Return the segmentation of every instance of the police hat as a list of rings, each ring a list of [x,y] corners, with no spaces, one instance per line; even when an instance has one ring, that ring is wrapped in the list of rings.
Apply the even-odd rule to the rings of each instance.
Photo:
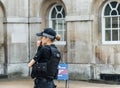
[[[41,32],[36,34],[38,36],[43,36],[53,39],[55,39],[56,35],[56,31],[55,33],[54,29],[50,28],[45,28],[44,31]]]

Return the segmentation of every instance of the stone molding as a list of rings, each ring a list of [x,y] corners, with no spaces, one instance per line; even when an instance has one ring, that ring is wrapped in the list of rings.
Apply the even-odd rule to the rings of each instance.
[[[75,22],[78,21],[93,21],[94,17],[95,16],[84,15],[80,15],[82,16],[66,16],[65,20],[68,22],[75,21]]]
[[[25,17],[19,17],[21,18],[17,17],[7,17],[6,19],[5,17],[4,23],[27,23],[25,24],[32,23],[41,23],[42,21],[42,19],[38,17],[29,17],[31,18]]]

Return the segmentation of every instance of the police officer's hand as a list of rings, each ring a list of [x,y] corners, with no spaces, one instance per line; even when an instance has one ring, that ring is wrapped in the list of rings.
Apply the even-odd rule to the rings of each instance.
[[[33,59],[28,63],[28,67],[32,67],[32,66],[35,62],[35,60]]]
[[[42,46],[42,43],[39,39],[36,44],[38,46],[36,47]]]

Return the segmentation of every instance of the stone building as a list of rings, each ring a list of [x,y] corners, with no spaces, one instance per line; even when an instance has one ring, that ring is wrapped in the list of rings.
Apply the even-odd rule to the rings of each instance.
[[[54,28],[57,33],[61,34],[62,40],[58,42],[55,42],[62,54],[62,58],[61,62],[68,63],[69,65],[69,75],[70,79],[80,79],[84,80],[95,79],[101,79],[100,74],[120,74],[120,0],[0,0],[0,76],[7,75],[8,77],[21,76],[28,76],[31,70],[27,66],[27,64],[34,55],[36,50],[36,40],[39,38],[34,35],[38,32],[42,31],[46,27],[50,27]]]

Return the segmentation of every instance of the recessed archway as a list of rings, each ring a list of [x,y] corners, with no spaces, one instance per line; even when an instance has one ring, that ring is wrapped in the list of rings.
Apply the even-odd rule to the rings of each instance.
[[[7,57],[7,34],[6,25],[5,27],[6,21],[5,17],[6,15],[4,5],[3,6],[2,2],[0,2],[0,76],[7,75],[7,62],[8,64],[7,60],[8,62]]]

